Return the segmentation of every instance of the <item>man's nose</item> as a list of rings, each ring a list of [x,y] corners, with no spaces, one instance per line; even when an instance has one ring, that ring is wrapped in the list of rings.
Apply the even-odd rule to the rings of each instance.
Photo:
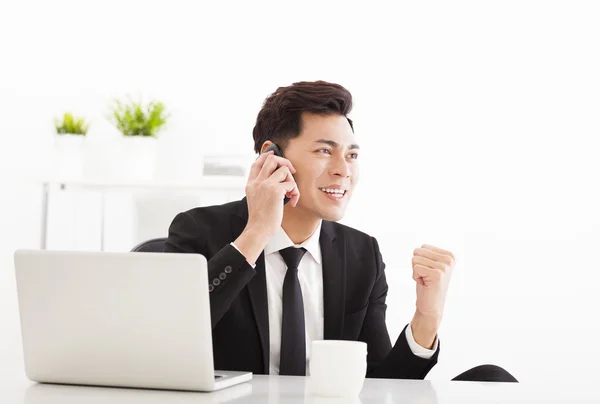
[[[332,169],[332,174],[335,176],[339,176],[345,178],[349,178],[352,174],[351,170],[350,165],[344,158],[338,158],[340,159],[336,159],[335,163]]]

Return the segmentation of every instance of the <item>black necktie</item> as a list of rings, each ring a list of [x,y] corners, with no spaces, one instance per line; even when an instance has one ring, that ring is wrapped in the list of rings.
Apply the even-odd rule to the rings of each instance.
[[[279,251],[287,266],[287,269],[283,285],[282,301],[283,307],[281,337],[280,362],[280,375],[292,375],[305,376],[306,367],[305,324],[303,301],[300,284],[298,278],[298,267],[301,260],[306,251],[304,248],[290,247]]]

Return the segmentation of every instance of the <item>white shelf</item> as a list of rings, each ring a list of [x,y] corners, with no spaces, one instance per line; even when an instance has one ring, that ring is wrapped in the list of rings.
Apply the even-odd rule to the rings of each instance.
[[[103,189],[144,189],[157,190],[161,189],[182,190],[205,190],[209,189],[216,190],[244,190],[248,178],[239,176],[204,176],[193,182],[183,182],[171,181],[167,182],[161,181],[134,182],[130,181],[100,180],[76,180],[56,178],[49,178],[31,179],[30,181],[41,184],[56,185],[68,187]]]

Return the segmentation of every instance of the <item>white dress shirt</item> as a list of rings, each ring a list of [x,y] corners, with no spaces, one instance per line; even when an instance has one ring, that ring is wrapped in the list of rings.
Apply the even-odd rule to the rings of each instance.
[[[281,227],[269,241],[264,250],[266,283],[268,303],[270,352],[270,374],[275,375],[279,374],[282,317],[282,288],[287,266],[278,251],[292,246],[297,247],[304,247],[307,251],[299,264],[298,273],[299,282],[301,287],[304,307],[307,365],[305,374],[309,375],[309,364],[311,341],[324,339],[324,312],[323,289],[322,262],[321,251],[319,241],[321,229],[321,223],[314,232],[303,244],[295,245]],[[431,350],[422,347],[415,342],[410,325],[406,329],[407,342],[410,348],[415,355],[425,359],[431,358],[437,349],[438,338]]]

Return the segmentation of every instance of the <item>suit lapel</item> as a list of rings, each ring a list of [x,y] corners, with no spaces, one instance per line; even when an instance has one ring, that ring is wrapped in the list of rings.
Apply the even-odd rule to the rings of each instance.
[[[269,374],[269,357],[270,349],[269,332],[268,305],[265,270],[264,253],[261,253],[257,261],[255,269],[256,274],[247,285],[250,299],[261,343],[264,367],[265,374]]]
[[[264,251],[257,260],[255,268],[256,274],[247,285],[248,292],[259,335],[262,351],[264,370],[264,374],[269,374],[269,356],[270,350],[269,331],[268,308],[268,303],[266,283]],[[241,202],[234,218],[232,228],[233,241],[241,234],[247,223],[248,219],[248,211],[246,197]]]
[[[341,339],[342,335],[345,304],[346,284],[345,267],[345,242],[343,234],[336,235],[334,230],[333,223],[329,222],[323,221],[320,238],[320,244],[322,257],[324,313],[324,339]]]

